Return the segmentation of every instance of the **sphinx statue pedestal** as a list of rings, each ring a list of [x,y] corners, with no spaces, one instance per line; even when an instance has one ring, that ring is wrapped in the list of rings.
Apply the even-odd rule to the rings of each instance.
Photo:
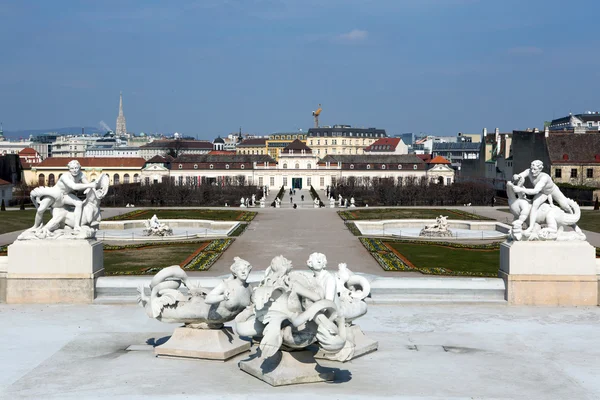
[[[312,352],[306,350],[289,352],[285,351],[278,351],[271,357],[264,359],[257,355],[261,352],[257,349],[247,360],[243,360],[239,362],[240,369],[273,386],[279,386],[306,383],[312,383],[330,381],[334,380],[335,376],[335,370],[331,368],[327,368],[322,366],[316,362]]]
[[[502,243],[500,249],[500,262],[499,277],[504,279],[506,287],[506,299],[509,304],[520,305],[554,305],[563,306],[586,305],[598,305],[598,283],[597,279],[595,249],[587,241],[513,241]]]
[[[378,348],[378,342],[367,337],[359,326],[353,324],[347,328],[347,343],[345,347],[354,345],[352,356],[343,360],[342,362],[349,361],[366,354],[376,351]],[[336,358],[337,353],[333,354],[325,352],[320,348],[315,355],[315,359],[324,359],[338,361],[341,361]]]
[[[8,247],[8,262],[6,280],[6,303],[92,303],[95,296],[95,279],[103,274],[104,270],[103,261],[103,244],[95,239],[76,239],[72,240],[18,240]]]
[[[155,348],[155,354],[161,357],[192,358],[218,360],[224,361],[239,354],[249,350],[251,346],[251,342],[240,339],[228,326],[220,329],[199,329],[180,327],[175,329],[170,339],[165,343]]]

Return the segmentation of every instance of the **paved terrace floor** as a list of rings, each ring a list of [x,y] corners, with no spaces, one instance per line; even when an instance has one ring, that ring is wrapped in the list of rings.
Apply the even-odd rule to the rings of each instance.
[[[327,366],[339,369],[336,382],[273,388],[238,369],[237,361],[247,356],[243,354],[225,362],[155,358],[152,351],[126,351],[127,346],[164,341],[176,326],[149,319],[139,306],[61,305],[0,305],[0,399],[205,399],[385,399],[457,400],[476,399],[556,399],[583,400],[600,398],[600,340],[598,336],[600,308],[560,308],[450,305],[444,306],[370,306],[368,314],[357,321],[368,336],[379,341],[379,350],[344,364],[323,362]]]

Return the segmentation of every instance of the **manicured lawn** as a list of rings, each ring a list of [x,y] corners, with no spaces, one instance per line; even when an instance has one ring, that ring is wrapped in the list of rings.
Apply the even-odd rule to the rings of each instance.
[[[403,208],[399,209],[367,209],[340,211],[338,213],[343,220],[366,220],[389,219],[434,219],[441,215],[448,216],[449,219],[460,220],[492,220],[489,218],[458,210],[448,209],[430,209],[408,208]]]
[[[496,276],[499,268],[499,250],[486,250],[454,248],[436,245],[407,244],[400,242],[388,242],[389,246],[393,248],[397,251],[416,267],[425,269],[444,268],[456,272],[479,273],[492,276]]]
[[[106,219],[107,220],[130,220],[149,219],[156,214],[159,219],[195,219],[239,221],[251,221],[257,213],[234,209],[228,210],[194,209],[146,209],[144,210],[138,210]]]
[[[109,250],[104,249],[104,265],[106,275],[135,275],[154,274],[160,269],[176,264],[181,265],[195,252],[205,246],[209,241],[204,242],[184,243],[174,245],[154,245],[137,249]]]
[[[582,215],[578,225],[582,229],[600,233],[600,210],[582,210]]]
[[[0,234],[23,230],[32,227],[34,223],[36,210],[32,209],[28,210],[17,210],[0,212]],[[44,215],[44,223],[50,220],[51,215],[48,210]]]

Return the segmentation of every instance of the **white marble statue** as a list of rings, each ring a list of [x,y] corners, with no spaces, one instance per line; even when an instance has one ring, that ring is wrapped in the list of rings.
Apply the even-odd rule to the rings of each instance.
[[[341,194],[339,194],[338,197],[338,206],[341,207],[343,206],[343,199]]]
[[[586,236],[577,225],[581,215],[580,208],[576,202],[565,197],[557,186],[552,181],[549,175],[542,172],[543,164],[537,160],[531,163],[531,168],[520,174],[515,174],[512,181],[507,182],[507,193],[510,210],[514,217],[510,234],[510,238],[514,240],[556,240],[560,241],[585,240]],[[523,187],[525,176],[529,178],[535,186],[532,190]],[[534,195],[533,201],[528,199],[526,195]],[[553,205],[554,199],[559,203],[560,207]],[[565,231],[564,227],[571,227],[573,231]],[[523,230],[523,225],[527,225],[527,229]]]
[[[251,206],[255,207],[254,206],[256,205],[256,195],[254,194],[252,194],[251,199]]]
[[[30,194],[31,200],[37,209],[35,219],[34,226],[21,234],[16,240],[53,239],[87,239],[94,238],[101,220],[100,209],[100,202],[107,194],[110,181],[108,175],[102,174],[98,180],[90,183],[82,172],[78,160],[73,160],[68,163],[69,173],[62,174],[54,187],[38,187],[32,190]],[[43,224],[43,215],[47,209],[51,209],[52,217],[48,223]],[[76,196],[76,192],[84,190],[86,197],[83,201]]]
[[[346,341],[340,334],[340,327],[336,324],[338,313],[334,301],[326,299],[318,280],[302,272],[292,271],[292,263],[283,256],[277,256],[271,262],[265,273],[265,277],[253,292],[253,304],[236,317],[236,329],[240,336],[253,338],[259,341],[260,358],[264,359],[272,357],[281,350],[294,350],[303,349],[314,343],[325,352],[335,353],[343,349]]]
[[[280,208],[281,206],[281,201],[277,196],[275,199],[275,206],[276,208]]]
[[[378,343],[366,338],[358,326],[351,324],[354,320],[367,313],[366,297],[370,295],[370,283],[366,278],[352,273],[345,263],[339,263],[336,275],[326,270],[327,264],[326,256],[321,253],[312,253],[307,262],[308,267],[319,284],[321,290],[319,294],[326,299],[331,300],[336,304],[338,315],[337,325],[341,327],[341,334],[347,341],[343,349],[337,352],[319,352],[316,357],[340,361],[346,361],[377,349]]]
[[[170,227],[165,223],[160,222],[155,213],[152,218],[146,221],[145,222],[145,229],[142,231],[144,236],[169,236],[173,235],[173,231],[171,227]]]
[[[335,208],[335,199],[333,197],[333,196],[329,198],[329,202],[330,208]]]
[[[350,202],[350,206],[351,208],[355,208],[356,207],[355,202],[355,201],[354,197],[351,197]]]
[[[316,196],[313,202],[314,204],[314,208],[319,208],[320,206],[320,202],[318,198]]]
[[[265,197],[263,194],[263,196],[260,200],[260,208],[265,208]]]
[[[246,201],[244,197],[242,197],[240,201],[240,207],[244,208],[245,206],[246,208]]]
[[[452,231],[448,229],[448,225],[447,216],[440,215],[440,216],[436,218],[436,222],[432,225],[426,225],[420,232],[419,236],[426,237],[449,237],[453,236]]]
[[[154,276],[150,284],[150,296],[146,295],[144,286],[138,288],[138,302],[145,310],[148,316],[167,323],[184,323],[186,327],[198,329],[214,329],[221,328],[225,322],[231,321],[243,310],[251,304],[251,290],[248,284],[247,279],[252,268],[250,263],[236,256],[230,268],[232,275],[209,292],[202,288],[192,286],[186,273],[177,265],[164,268]],[[179,290],[182,285],[187,288],[187,295]]]

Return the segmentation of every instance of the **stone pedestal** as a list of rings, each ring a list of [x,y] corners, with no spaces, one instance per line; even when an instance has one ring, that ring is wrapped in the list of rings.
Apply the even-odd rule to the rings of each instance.
[[[500,264],[499,277],[504,279],[506,286],[506,299],[510,304],[521,305],[556,305],[563,306],[586,305],[598,305],[598,282],[596,274],[596,260],[594,247],[585,241],[537,241],[531,242],[515,241],[502,243],[500,250]]]
[[[95,293],[95,279],[103,274],[103,244],[96,240],[28,240],[17,241],[8,247],[8,265],[6,277],[6,303],[92,303]]]
[[[323,367],[316,362],[313,355],[310,351],[301,351],[293,352],[279,351],[272,357],[265,359],[259,357],[260,351],[257,349],[248,360],[244,360],[239,362],[240,369],[273,386],[279,386],[286,385],[332,381],[335,377],[335,370],[330,368]]]
[[[182,327],[178,327],[174,332],[170,339],[165,343],[155,348],[155,355],[160,356],[186,358],[192,358],[216,360],[224,361],[250,349],[251,343],[241,339],[228,327],[220,329],[197,329]]]
[[[366,336],[358,325],[351,325],[348,329],[347,337],[348,341],[346,346],[350,345],[354,345],[353,356],[343,362],[349,361],[361,356],[372,352],[378,350],[378,342],[371,339]],[[316,360],[317,359],[337,360],[336,354],[333,354],[325,352],[320,348],[315,355]]]

